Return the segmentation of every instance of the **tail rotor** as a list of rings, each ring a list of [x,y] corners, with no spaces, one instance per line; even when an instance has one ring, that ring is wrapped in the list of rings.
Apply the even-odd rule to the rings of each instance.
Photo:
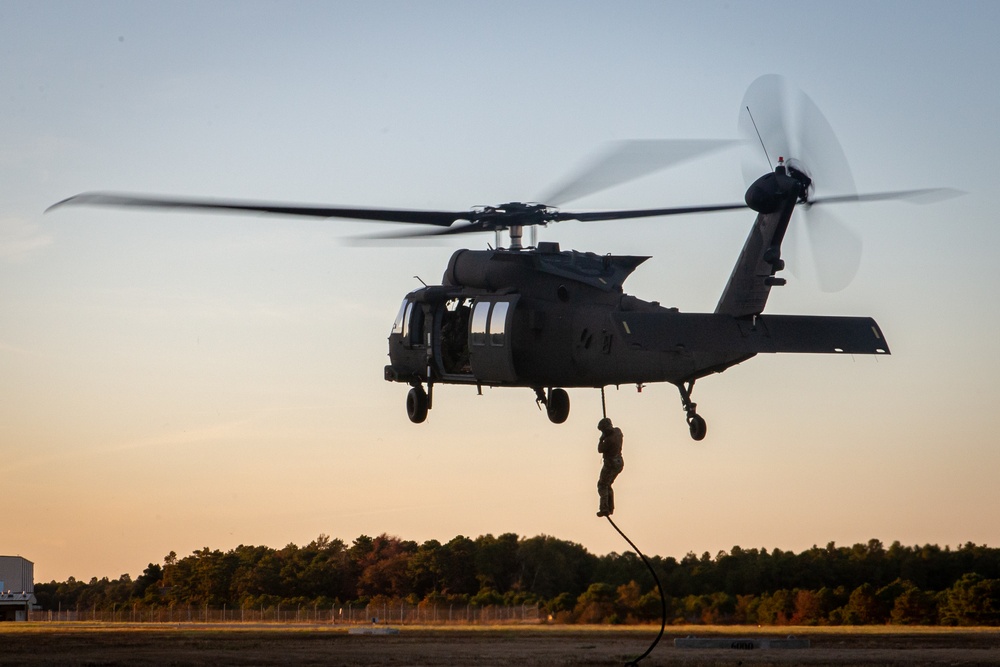
[[[739,117],[740,137],[754,146],[763,146],[768,168],[773,169],[772,160],[783,158],[788,166],[807,174],[812,182],[796,214],[802,224],[790,225],[786,239],[791,255],[801,257],[802,237],[809,247],[820,288],[828,292],[838,291],[850,284],[859,269],[863,247],[861,236],[830,211],[816,209],[810,204],[819,196],[835,196],[846,201],[858,198],[853,177],[845,154],[831,126],[817,106],[805,93],[789,85],[784,78],[777,75],[765,75],[754,81],[744,96]],[[757,150],[755,159],[745,159],[743,163],[744,178],[749,184],[760,175],[762,167],[761,151]],[[801,275],[803,265],[794,259],[788,264],[792,272]]]

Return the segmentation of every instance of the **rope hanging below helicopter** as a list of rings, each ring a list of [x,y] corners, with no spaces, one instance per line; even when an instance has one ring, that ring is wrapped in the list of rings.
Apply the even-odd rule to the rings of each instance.
[[[615,523],[610,516],[613,511],[613,495],[610,506],[604,507],[606,501],[602,495],[602,510],[597,516],[604,516],[611,525],[643,561],[647,567],[656,584],[660,596],[661,608],[661,626],[657,636],[643,654],[626,663],[625,667],[635,666],[650,654],[664,634],[666,619],[666,603],[664,591],[657,575],[651,563],[632,541]],[[607,416],[605,389],[602,385],[601,390],[602,420],[601,424],[606,423],[610,427],[611,423]],[[611,511],[604,512],[605,508]],[[607,490],[610,491],[610,483]]]
[[[664,634],[666,621],[666,603],[664,591],[655,571],[650,562],[647,558],[615,523],[612,519],[610,515],[605,516],[611,525],[632,548],[644,562],[653,578],[659,592],[661,605],[661,624],[659,633],[643,654],[625,663],[625,667],[629,667],[636,666],[643,659],[649,656]]]

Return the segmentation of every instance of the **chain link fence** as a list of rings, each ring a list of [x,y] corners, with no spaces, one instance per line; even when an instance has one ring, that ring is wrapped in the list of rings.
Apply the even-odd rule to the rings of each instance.
[[[401,601],[385,604],[287,607],[282,606],[266,607],[213,608],[184,605],[154,608],[136,606],[107,609],[89,609],[30,611],[27,620],[37,622],[151,623],[175,624],[180,623],[249,623],[354,625],[371,624],[419,625],[448,625],[535,624],[545,619],[538,605],[500,606],[477,606],[468,604],[412,605]]]

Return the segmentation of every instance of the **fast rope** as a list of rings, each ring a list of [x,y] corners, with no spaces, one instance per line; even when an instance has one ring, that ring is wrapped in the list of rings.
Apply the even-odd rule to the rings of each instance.
[[[647,567],[655,582],[660,595],[661,607],[661,626],[658,635],[644,653],[638,657],[626,663],[625,667],[637,666],[640,661],[648,656],[658,643],[664,634],[666,619],[666,602],[663,589],[655,571],[650,562],[646,557],[615,523],[609,514],[605,516],[612,526],[640,557]],[[607,418],[605,393],[605,389],[602,385],[601,390],[602,413],[604,418]]]
[[[640,661],[648,656],[658,643],[664,634],[666,619],[666,603],[663,589],[654,569],[649,561],[646,557],[615,523],[612,519],[610,515],[605,517],[613,527],[641,558],[646,565],[655,582],[660,595],[661,607],[661,627],[657,636],[643,654],[630,661],[625,663],[625,667],[630,667],[637,666]]]

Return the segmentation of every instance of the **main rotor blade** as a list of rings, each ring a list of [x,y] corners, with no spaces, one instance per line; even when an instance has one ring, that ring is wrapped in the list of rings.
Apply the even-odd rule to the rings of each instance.
[[[416,229],[412,231],[398,231],[381,233],[350,237],[354,240],[371,241],[378,241],[383,240],[387,241],[413,239],[424,239],[450,235],[464,234],[484,232],[494,232],[495,230],[487,227],[480,223],[470,223],[466,224],[459,224],[445,229]]]
[[[592,161],[561,185],[539,199],[548,205],[555,206],[619,185],[738,143],[734,140],[706,140],[634,140],[617,142],[605,153]]]
[[[554,221],[565,221],[569,220],[586,221],[599,221],[651,217],[744,209],[749,207],[744,203],[738,204],[729,204],[688,207],[678,207],[655,209],[629,210],[594,212],[557,212],[553,217]]]
[[[821,197],[810,200],[809,204],[832,203],[861,202],[893,200],[910,200],[910,203],[919,204],[926,204],[935,203],[963,195],[962,191],[950,188],[927,188],[901,191],[890,191],[878,193],[838,195],[838,196]]]
[[[249,212],[321,218],[338,218],[434,225],[447,227],[459,220],[468,220],[471,214],[467,211],[437,211],[332,207],[308,205],[296,205],[236,200],[194,199],[93,192],[76,195],[50,206],[47,211],[66,205],[77,205],[217,211]]]
[[[721,205],[617,211],[581,212],[557,212],[550,218],[549,222],[559,222],[571,220],[588,222],[663,216],[745,209],[749,207],[745,204],[726,204]],[[445,229],[391,232],[382,234],[364,235],[363,239],[378,240],[407,239],[495,231],[495,227],[481,222],[456,225]]]

